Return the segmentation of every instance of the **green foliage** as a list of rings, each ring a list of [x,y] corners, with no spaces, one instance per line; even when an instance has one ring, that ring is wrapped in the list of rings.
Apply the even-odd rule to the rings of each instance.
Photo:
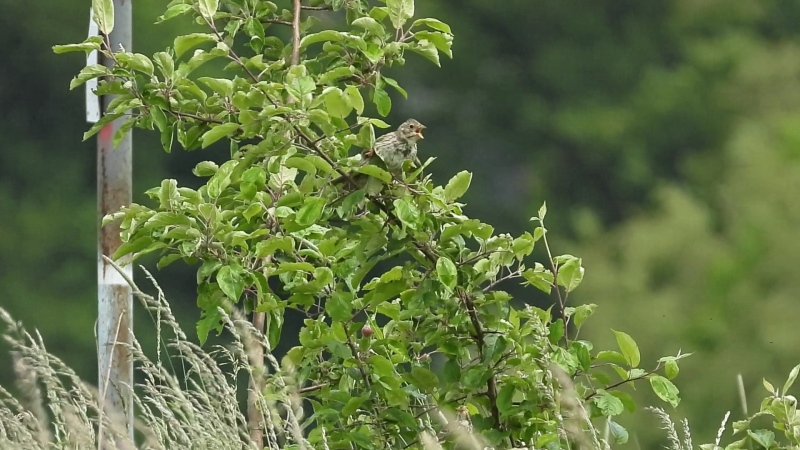
[[[765,379],[762,384],[769,394],[761,403],[759,411],[744,420],[737,421],[732,424],[734,435],[743,435],[742,438],[724,447],[727,450],[749,449],[756,445],[766,449],[790,449],[800,447],[800,414],[797,409],[797,400],[795,396],[787,394],[800,372],[800,365],[793,368],[782,388],[776,388]],[[718,443],[702,445],[701,450],[722,450]],[[761,427],[767,424],[771,425],[771,429]]]
[[[296,18],[271,1],[174,0],[160,21],[188,15],[207,31],[179,36],[168,50],[149,56],[100,47],[113,66],[85,68],[69,87],[100,77],[98,94],[116,94],[103,121],[126,118],[118,137],[135,127],[158,131],[165,151],[171,151],[174,139],[187,151],[228,142],[231,157],[220,165],[209,161],[198,164],[193,173],[206,181],[197,189],[180,186],[172,179],[146,192],[157,207],[135,204],[105,218],[104,224],[120,220],[123,244],[114,257],[159,254],[159,268],[180,260],[197,266],[198,337],[203,344],[211,332],[221,332],[228,314],[239,304],[246,311],[266,315],[268,351],[280,342],[286,311],[297,311],[305,317],[298,345],[287,352],[281,370],[294,374],[313,413],[303,425],[311,443],[339,448],[351,441],[365,448],[410,447],[425,435],[438,436],[450,446],[471,431],[490,446],[524,445],[554,449],[584,439],[583,430],[601,447],[591,419],[606,417],[617,442],[628,440],[626,431],[610,419],[636,408],[628,394],[615,388],[647,378],[658,398],[677,406],[678,390],[669,379],[677,375],[680,355],[662,359],[650,370],[642,369],[639,347],[627,333],[615,332],[619,351],[594,351],[594,344],[577,336],[595,305],[566,306],[570,294],[583,282],[582,260],[572,255],[551,255],[544,223],[547,208],[541,207],[533,230],[516,237],[495,233],[492,226],[467,217],[457,200],[467,192],[473,175],[461,171],[441,187],[419,168],[398,180],[377,166],[360,166],[350,155],[356,147],[369,148],[382,121],[367,116],[366,98],[382,117],[393,108],[386,86],[406,95],[400,84],[382,75],[383,68],[403,66],[407,52],[417,53],[438,65],[440,53],[451,57],[452,33],[447,25],[435,19],[416,19],[413,0],[387,0],[374,6],[365,1],[325,0],[324,8],[345,13],[328,17],[344,19],[343,31],[317,28],[317,17]],[[500,284],[515,280],[556,296],[556,313],[532,306],[516,307]],[[368,176],[367,186],[350,192],[332,182],[334,177],[352,177],[357,171]],[[297,18],[299,39],[286,41],[268,33],[272,27],[289,26]],[[225,62],[225,76],[196,76],[194,71],[210,61]],[[524,261],[539,243],[545,245],[546,260],[529,268]],[[92,38],[83,43],[56,47],[56,52],[85,51],[99,45]],[[99,26],[110,28],[105,1],[94,1]],[[267,375],[264,395],[279,395],[286,386]]]

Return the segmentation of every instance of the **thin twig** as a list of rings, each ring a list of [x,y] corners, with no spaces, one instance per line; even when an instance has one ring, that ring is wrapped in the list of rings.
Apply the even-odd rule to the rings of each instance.
[[[278,24],[288,26],[292,26],[292,22],[282,20],[278,19],[263,19],[263,18],[259,20],[263,23],[265,23]]]

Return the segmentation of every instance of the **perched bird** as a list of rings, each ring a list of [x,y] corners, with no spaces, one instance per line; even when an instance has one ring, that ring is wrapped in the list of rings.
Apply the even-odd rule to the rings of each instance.
[[[417,141],[423,138],[422,132],[426,127],[414,119],[408,119],[395,131],[380,136],[376,141],[372,149],[365,150],[362,154],[361,165],[376,163],[376,156],[389,172],[398,177],[402,176],[403,163],[407,160],[411,160],[417,167],[421,166],[417,153]],[[357,181],[364,178],[365,174],[357,174],[351,177]],[[341,183],[347,178],[343,176],[333,181],[335,185]]]
[[[405,160],[409,160],[413,161],[415,165],[420,166],[420,162],[417,156],[417,141],[423,138],[422,132],[426,127],[414,119],[408,119],[395,131],[384,135],[377,139],[373,148],[374,154],[378,156],[383,162],[391,173],[398,175],[402,174],[402,167]]]

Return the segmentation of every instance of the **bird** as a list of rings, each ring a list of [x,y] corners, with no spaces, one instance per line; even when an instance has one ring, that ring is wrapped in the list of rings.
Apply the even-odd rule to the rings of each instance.
[[[405,121],[394,131],[380,136],[375,142],[372,148],[362,152],[362,159],[360,165],[377,164],[376,156],[391,174],[402,179],[403,164],[407,160],[412,161],[416,167],[422,166],[417,155],[417,142],[423,138],[422,132],[427,128],[418,121],[412,118]],[[342,176],[334,180],[334,184],[340,184],[349,177]],[[366,175],[362,174],[357,174],[351,178],[358,182],[357,178],[363,179]]]
[[[373,147],[374,154],[378,156],[386,166],[389,171],[395,175],[402,175],[402,167],[405,160],[411,160],[415,165],[420,166],[420,162],[417,156],[417,141],[425,138],[421,134],[426,127],[418,121],[414,119],[408,119],[395,131],[384,135],[377,139]]]

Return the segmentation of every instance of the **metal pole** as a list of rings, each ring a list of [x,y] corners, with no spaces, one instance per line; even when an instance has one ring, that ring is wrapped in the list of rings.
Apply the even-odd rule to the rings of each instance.
[[[120,231],[117,223],[99,228],[98,240],[98,321],[97,325],[99,389],[104,398],[104,410],[119,426],[126,425],[129,436],[133,439],[133,404],[132,400],[133,378],[133,365],[132,356],[128,346],[132,344],[132,319],[133,305],[131,288],[113,267],[104,261],[100,255],[111,256],[121,246]],[[99,219],[131,203],[132,181],[132,140],[130,132],[115,149],[112,144],[112,137],[125,118],[121,118],[107,125],[99,132],[97,144],[97,194]],[[120,47],[131,52],[132,30],[132,0],[113,0],[115,14],[114,27],[109,36],[112,51],[119,51]],[[101,109],[104,113],[114,96],[110,95],[101,98]],[[132,267],[124,261],[120,262],[132,279]],[[101,63],[110,66],[112,62],[104,60],[101,55]]]

